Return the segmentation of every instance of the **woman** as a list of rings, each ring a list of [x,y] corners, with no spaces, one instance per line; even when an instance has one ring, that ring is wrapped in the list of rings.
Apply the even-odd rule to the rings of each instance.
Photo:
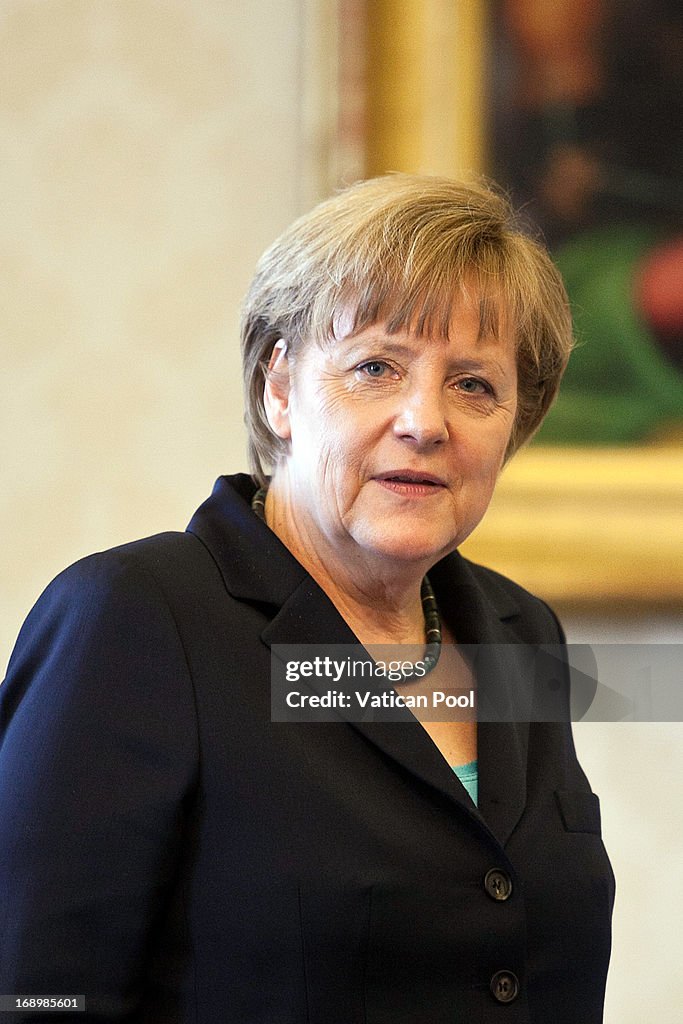
[[[24,625],[2,689],[0,768],[0,989],[6,993],[85,995],[83,1021],[423,1024],[503,1019],[538,1024],[588,1024],[601,1020],[614,883],[600,836],[599,807],[575,758],[569,724],[457,721],[420,723],[406,710],[402,722],[271,722],[271,651],[280,645],[425,644],[424,674],[401,682],[399,692],[446,690],[465,668],[459,644],[561,644],[562,630],[548,607],[502,576],[467,562],[455,550],[482,518],[504,461],[534,432],[553,400],[572,342],[564,287],[544,251],[514,228],[505,202],[487,189],[436,179],[397,175],[358,184],[303,216],[264,254],[245,304],[243,350],[253,476],[221,477],[184,534],[164,534],[84,559],[55,579]],[[498,681],[506,696],[528,685],[518,662],[508,657]]]

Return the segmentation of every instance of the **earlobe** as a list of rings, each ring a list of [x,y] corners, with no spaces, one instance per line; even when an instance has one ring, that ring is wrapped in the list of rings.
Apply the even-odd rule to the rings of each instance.
[[[280,339],[275,345],[271,354],[266,373],[264,392],[264,406],[267,418],[273,432],[283,440],[289,440],[291,436],[289,420],[290,375],[287,345],[284,339]]]

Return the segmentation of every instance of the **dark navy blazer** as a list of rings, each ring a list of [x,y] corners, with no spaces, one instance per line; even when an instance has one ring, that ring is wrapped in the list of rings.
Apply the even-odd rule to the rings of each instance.
[[[255,487],[249,476],[222,477],[185,532],[164,534],[85,558],[60,575],[46,590],[24,624],[0,692],[0,993],[85,995],[87,1009],[73,1021],[233,1024],[591,1024],[601,1021],[615,883],[600,836],[599,806],[576,759],[569,723],[480,723],[478,809],[426,734],[407,712],[405,723],[273,723],[269,717],[271,644],[358,642],[325,594],[248,506]],[[430,574],[443,617],[463,644],[560,643],[562,632],[547,606],[504,578],[455,554],[441,561]],[[509,691],[524,684],[512,659],[502,670]],[[26,1011],[16,1021],[45,1020]]]

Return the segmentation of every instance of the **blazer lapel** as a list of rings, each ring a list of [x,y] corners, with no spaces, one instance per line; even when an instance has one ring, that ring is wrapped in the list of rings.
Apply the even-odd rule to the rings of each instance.
[[[502,846],[506,844],[522,814],[526,803],[526,772],[529,722],[514,721],[520,701],[512,698],[527,691],[525,645],[518,644],[510,626],[521,615],[518,607],[500,587],[485,594],[467,563],[458,555],[446,559],[430,574],[444,615],[453,625],[455,634],[462,643],[475,646],[479,696],[486,719],[478,725],[479,796],[477,809],[447,762],[408,709],[392,709],[392,721],[353,721],[349,724],[390,758],[484,824]],[[329,599],[307,574],[261,635],[269,645],[315,644],[324,648],[336,643],[360,647],[360,642]],[[322,692],[329,685],[323,680],[309,680],[312,689]]]
[[[456,553],[434,567],[429,576],[438,594],[441,612],[451,625],[458,643],[477,646],[473,648],[477,674],[479,707],[483,719],[478,724],[478,809],[490,829],[503,846],[507,842],[522,814],[526,803],[526,775],[529,723],[516,721],[520,693],[528,692],[529,682],[526,676],[526,645],[521,644],[513,628],[519,623],[521,612],[516,602],[497,582],[493,575],[475,571],[471,564]]]
[[[250,503],[255,487],[250,476],[220,477],[209,499],[199,509],[187,528],[207,546],[221,572],[228,592],[237,598],[272,606],[272,618],[261,637],[268,646],[310,644],[327,646],[337,644],[359,646],[359,641],[327,596],[267,526],[251,512]],[[390,758],[482,823],[504,845],[522,814],[526,798],[526,762],[528,726],[506,721],[478,724],[479,798],[477,810],[453,771],[407,708],[396,721],[351,722],[354,728]],[[483,587],[468,563],[456,553],[441,561],[430,573],[442,613],[460,643],[494,645],[515,643],[508,624],[520,615],[518,607],[499,586]],[[499,701],[524,681],[517,666],[503,650],[487,646],[484,686],[490,679]]]
[[[470,815],[480,819],[478,811],[455,774],[419,723],[407,708],[391,708],[391,721],[381,721],[381,710],[366,720],[346,716],[342,710],[337,712],[339,719],[345,721],[386,756],[458,805]],[[331,645],[353,645],[355,657],[370,657],[330,600],[308,576],[294,591],[262,633],[262,638],[269,646],[286,645],[287,652],[280,652],[283,658],[295,657],[294,645],[313,644],[318,648],[314,653],[330,652],[333,657],[341,657],[342,651],[330,651]],[[296,686],[306,685],[310,690],[321,694],[330,687],[325,679],[310,678]],[[366,680],[362,687],[370,688]],[[388,682],[386,689],[392,689]]]

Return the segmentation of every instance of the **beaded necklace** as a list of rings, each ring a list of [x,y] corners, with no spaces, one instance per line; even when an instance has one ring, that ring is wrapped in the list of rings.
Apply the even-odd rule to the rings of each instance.
[[[421,600],[425,624],[425,648],[422,660],[425,668],[424,672],[418,676],[415,672],[404,675],[403,682],[409,682],[418,678],[422,678],[436,667],[441,653],[442,637],[440,617],[434,591],[426,574],[421,583]],[[261,487],[252,498],[251,506],[256,515],[265,522],[265,503],[267,492],[267,487]]]

